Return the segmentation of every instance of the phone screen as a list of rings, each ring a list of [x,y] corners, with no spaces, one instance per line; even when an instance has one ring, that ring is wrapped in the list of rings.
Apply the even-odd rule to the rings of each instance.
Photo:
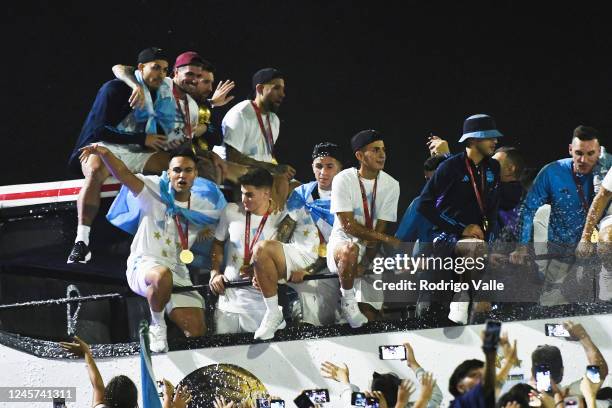
[[[352,406],[365,407],[366,405],[366,397],[364,393],[360,392],[353,392],[351,396],[351,404]]]
[[[318,404],[323,403],[329,402],[329,394],[327,389],[317,389],[313,390],[306,390],[305,393],[311,400],[313,402]]]
[[[385,360],[406,360],[406,348],[402,345],[385,345],[383,346],[379,346],[379,355],[380,359]]]
[[[548,366],[541,365],[536,367],[536,389],[540,392],[551,392],[552,390],[550,375],[550,370]]]
[[[366,408],[379,408],[379,402],[378,398],[373,397],[369,397],[367,398],[366,399]]]
[[[570,333],[565,328],[562,324],[545,324],[545,332],[547,336],[556,337],[562,337],[567,338],[571,337]]]
[[[268,399],[266,398],[256,398],[257,408],[270,408],[270,403]]]
[[[280,400],[274,399],[270,401],[270,408],[285,408],[285,402],[284,400]]]
[[[586,375],[589,380],[593,383],[599,383],[601,382],[599,366],[595,365],[589,365],[588,367],[587,365]]]
[[[487,320],[485,328],[485,337],[484,346],[488,348],[494,348],[498,346],[499,341],[501,326],[501,322],[491,320]]]

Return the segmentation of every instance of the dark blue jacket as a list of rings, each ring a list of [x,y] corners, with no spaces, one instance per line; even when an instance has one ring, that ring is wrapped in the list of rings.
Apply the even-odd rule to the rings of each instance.
[[[69,159],[69,168],[76,173],[80,173],[79,149],[89,144],[100,141],[119,144],[139,144],[144,147],[146,136],[145,132],[127,132],[118,130],[116,126],[121,123],[132,110],[129,104],[129,98],[132,92],[131,88],[120,80],[115,79],[105,83],[100,89],[97,94],[92,107],[86,119],[74,149]]]
[[[460,235],[467,225],[474,224],[482,226],[483,219],[468,172],[465,161],[466,155],[465,151],[449,158],[440,164],[433,176],[426,185],[422,193],[418,211],[422,214],[433,224],[435,230]],[[483,198],[489,226],[488,232],[495,231],[500,197],[500,165],[495,159],[485,158],[476,168],[470,160],[476,181],[480,187],[482,170],[485,175],[485,188]]]

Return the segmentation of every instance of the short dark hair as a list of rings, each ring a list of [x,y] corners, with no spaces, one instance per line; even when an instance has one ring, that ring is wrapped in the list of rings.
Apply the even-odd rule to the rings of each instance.
[[[560,384],[563,377],[563,363],[561,353],[558,347],[550,345],[540,345],[533,351],[531,356],[532,364],[532,375],[535,375],[535,370],[538,365],[546,365],[550,368],[551,377],[555,383]]]
[[[392,373],[380,374],[374,371],[373,378],[371,388],[372,391],[378,391],[382,392],[387,402],[388,406],[394,407],[396,403],[397,399],[397,393],[401,380],[396,374]]]
[[[170,159],[169,161],[176,157],[185,157],[190,159],[196,164],[197,164],[199,160],[195,154],[191,147],[183,147],[171,153]]]
[[[464,361],[456,367],[451,376],[449,380],[449,391],[454,397],[458,397],[462,394],[458,391],[457,386],[461,380],[467,376],[470,371],[484,367],[484,362],[480,360],[476,359],[471,359]]]
[[[271,174],[266,170],[262,168],[253,168],[245,174],[238,179],[239,185],[249,185],[254,186],[258,188],[262,187],[266,187],[271,188],[273,184],[273,178]]]
[[[529,408],[529,395],[534,389],[529,385],[524,383],[520,383],[515,385],[506,393],[501,396],[498,401],[496,407],[500,408],[504,408],[508,403],[514,401],[518,403],[521,408]]]
[[[426,171],[435,171],[440,164],[445,160],[446,160],[447,156],[441,155],[435,155],[437,156],[432,156],[425,160],[425,161],[423,165],[423,170]]]
[[[514,176],[519,180],[522,176],[526,166],[526,162],[522,153],[518,148],[511,146],[503,146],[497,149],[496,149],[495,153],[505,153],[508,159],[515,168]]]
[[[135,384],[130,378],[124,375],[120,375],[112,378],[105,387],[104,398],[106,406],[116,408],[133,408],[137,406],[138,400],[138,392]]]
[[[201,66],[202,70],[210,72],[214,74],[215,73],[215,69],[214,65],[210,62],[206,60],[202,59],[202,64]]]
[[[600,138],[600,134],[598,130],[592,127],[580,125],[574,129],[572,139],[577,138],[582,141],[588,141],[598,139]]]

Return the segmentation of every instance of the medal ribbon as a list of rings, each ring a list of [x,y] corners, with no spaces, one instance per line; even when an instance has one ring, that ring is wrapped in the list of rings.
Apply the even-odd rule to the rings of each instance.
[[[183,231],[178,214],[174,215],[174,219],[177,229],[178,234],[182,249],[185,250],[189,249],[188,242],[188,228],[189,222],[186,218],[185,221],[185,230]],[[190,200],[189,198],[188,205],[188,209],[190,209]]]
[[[253,106],[261,131],[264,137],[269,154],[273,157],[273,151],[274,141],[270,121],[270,114],[267,115],[267,120],[268,130],[265,128],[261,112],[255,103],[251,100],[251,105]]]
[[[467,156],[466,155],[465,160],[466,165],[469,175],[470,179],[476,198],[483,220],[483,226],[486,232],[488,225],[488,221],[486,215],[486,211],[485,204],[482,198],[482,194],[485,190],[485,172],[484,165],[481,174],[481,190],[478,189],[472,167]]]
[[[358,172],[357,173],[358,179],[359,181],[362,198],[364,213],[365,220],[367,228],[372,229],[374,228],[373,223],[375,211],[375,206],[377,187],[377,176],[374,183],[372,195],[372,201],[371,212],[368,206],[367,198],[364,185]]]
[[[582,205],[586,212],[588,213],[589,209],[589,205],[584,192],[583,186],[580,182],[574,170],[573,166],[572,164],[571,170],[572,176],[574,180],[576,186],[577,194],[578,195]]]
[[[173,85],[173,93],[177,107],[177,109],[181,116],[185,125],[185,136],[188,140],[192,138],[192,131],[189,108],[189,101],[186,94],[183,100],[185,105],[185,115],[183,112],[180,105],[179,101],[181,98],[176,89],[176,85]]]
[[[250,242],[250,226],[251,212],[247,212],[246,217],[245,234],[245,238],[244,242],[245,244],[243,265],[247,265],[250,264],[250,260],[252,255],[252,251],[255,244],[258,240],[262,232],[269,215],[269,212],[266,212],[260,222],[252,242]]]

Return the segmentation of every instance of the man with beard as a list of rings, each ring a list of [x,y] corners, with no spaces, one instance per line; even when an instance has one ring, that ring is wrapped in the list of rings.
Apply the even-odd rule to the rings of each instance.
[[[434,255],[441,258],[452,257],[462,257],[475,258],[483,255],[484,244],[491,239],[496,228],[499,202],[500,164],[492,158],[498,139],[503,136],[497,129],[493,118],[485,114],[478,114],[466,118],[463,127],[463,134],[459,141],[466,144],[465,150],[445,160],[438,168],[423,190],[418,210],[434,225],[433,231]],[[467,324],[469,299],[451,302],[451,312],[448,318],[456,323]],[[456,278],[451,271],[446,271],[448,280]],[[462,293],[460,297],[466,297],[467,293]]]
[[[386,243],[396,247],[401,243],[398,239],[384,233],[389,222],[395,222],[397,217],[397,206],[400,192],[399,183],[383,170],[386,159],[385,145],[382,134],[374,130],[363,130],[351,138],[351,146],[359,165],[359,169],[354,168],[344,169],[333,178],[330,212],[336,215],[327,247],[327,265],[331,273],[338,273],[342,293],[341,309],[343,316],[352,328],[360,327],[369,320],[365,313],[372,319],[377,315],[376,306],[383,306],[379,302],[367,304],[362,288],[363,280],[358,276],[364,269],[361,263],[373,259],[379,243]],[[358,296],[361,302],[358,306]]]
[[[99,208],[101,186],[110,173],[98,156],[90,156],[88,160],[79,160],[81,148],[94,142],[104,145],[125,163],[129,170],[136,173],[147,172],[160,173],[167,167],[170,155],[162,150],[175,126],[175,105],[170,88],[163,81],[168,68],[168,59],[164,51],[153,46],[139,53],[135,80],[148,96],[147,104],[133,110],[129,103],[130,87],[118,80],[109,81],[101,87],[84,124],[81,133],[69,160],[69,167],[76,172],[81,171],[86,179],[77,199],[78,224],[76,239],[66,263],[87,263],[91,258],[91,252],[89,248],[91,226]]]
[[[577,244],[580,240],[588,211],[594,197],[594,182],[593,171],[600,157],[599,132],[594,128],[580,125],[574,131],[569,150],[571,158],[561,159],[547,165],[540,171],[524,201],[519,220],[520,229],[519,238],[519,245],[515,251],[510,254],[510,262],[517,264],[523,264],[529,255],[528,245],[532,236],[534,214],[541,205],[550,204],[551,212],[548,228],[548,252],[562,255],[572,255]],[[549,260],[545,271],[544,282],[545,286],[539,302],[544,305],[567,304],[567,296],[570,292],[578,297],[576,300],[590,300],[592,286],[588,279],[580,279],[586,275],[584,267],[562,258]]]
[[[500,189],[500,209],[498,215],[498,231],[496,239],[508,242],[516,242],[517,238],[518,219],[518,215],[522,199],[527,189],[522,183],[522,180],[525,168],[525,161],[522,154],[516,147],[505,146],[497,149],[492,157],[500,163],[500,178],[501,182]]]
[[[288,165],[278,164],[273,154],[274,145],[278,137],[280,128],[280,121],[277,114],[285,96],[285,83],[283,73],[273,68],[265,68],[258,71],[253,75],[252,84],[255,94],[254,100],[245,100],[232,107],[225,116],[222,123],[222,128],[227,161],[233,162],[252,167],[260,167],[269,171],[274,175],[285,175],[287,180],[291,180],[295,174],[295,169]]]
[[[135,175],[104,146],[94,144],[82,148],[82,158],[86,160],[94,155],[100,159],[111,173],[125,186],[136,199],[141,213],[127,263],[127,280],[131,290],[148,299],[152,322],[149,333],[151,350],[157,352],[167,351],[166,326],[164,315],[165,310],[173,322],[189,337],[202,336],[206,331],[204,320],[204,300],[196,291],[172,294],[173,286],[192,286],[187,264],[193,262],[193,253],[189,250],[202,230],[217,223],[226,201],[216,185],[209,181],[200,179],[207,184],[206,194],[202,194],[193,188],[197,175],[196,158],[191,150],[179,151],[170,158],[167,171],[160,176]]]

